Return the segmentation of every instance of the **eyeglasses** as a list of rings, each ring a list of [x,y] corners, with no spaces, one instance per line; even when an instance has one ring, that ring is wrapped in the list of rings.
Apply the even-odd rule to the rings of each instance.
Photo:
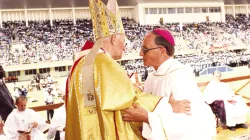
[[[143,47],[141,48],[141,52],[143,52],[143,54],[146,54],[148,51],[161,48],[163,47],[150,48],[146,49]]]

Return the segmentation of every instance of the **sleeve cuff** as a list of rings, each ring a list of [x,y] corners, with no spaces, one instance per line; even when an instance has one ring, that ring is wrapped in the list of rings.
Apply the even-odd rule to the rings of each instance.
[[[152,132],[150,124],[151,120],[151,115],[152,117],[151,112],[148,112],[148,122],[150,123],[143,123],[143,129],[142,133],[143,137],[147,139],[147,140],[151,139],[149,138],[152,137]]]
[[[155,113],[149,112],[148,113],[148,120],[149,124],[147,123],[143,123],[143,130],[142,134],[145,139],[150,140],[166,140],[164,129],[162,126],[162,123],[159,115]]]

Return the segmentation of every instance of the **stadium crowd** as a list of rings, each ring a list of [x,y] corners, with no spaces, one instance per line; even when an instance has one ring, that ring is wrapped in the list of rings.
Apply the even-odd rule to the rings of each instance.
[[[86,40],[93,40],[92,35],[92,25],[90,20],[84,19],[78,19],[75,26],[71,20],[57,20],[53,21],[53,26],[50,26],[50,21],[29,21],[29,27],[26,27],[24,21],[16,22],[6,22],[3,24],[4,28],[0,32],[0,64],[4,66],[31,63],[37,63],[58,61],[69,60],[73,60],[73,55],[81,49]],[[235,19],[228,15],[226,17],[227,23],[211,23],[207,22],[199,23],[190,23],[181,25],[178,23],[165,24],[164,26],[173,32],[176,40],[176,50],[177,54],[181,54],[187,50],[197,50],[210,49],[217,46],[222,47],[237,46],[241,45],[241,42],[248,43],[249,37],[245,30],[248,26],[247,22],[249,19],[244,15],[238,15]],[[207,67],[228,64],[226,65],[235,66],[244,65],[250,60],[249,53],[242,51],[238,53],[224,49],[226,53],[218,52],[205,52],[194,54],[190,54],[178,56],[177,57],[181,62],[191,66],[193,71],[200,71]],[[128,40],[125,55],[132,56],[138,55],[143,38],[147,32],[160,26],[155,25],[140,25],[134,22],[133,20],[124,18],[123,20],[124,26]],[[11,45],[17,43],[21,44],[25,44],[25,47],[12,49]],[[214,25],[226,31],[225,33],[221,33],[215,30]],[[130,69],[138,65],[142,65],[142,61],[137,61],[135,66],[126,67],[126,69]],[[144,67],[139,71],[143,71]]]
[[[86,40],[93,40],[92,36],[92,25],[90,20],[83,19],[77,21],[77,25],[73,25],[73,21],[66,20],[53,21],[54,26],[50,26],[50,21],[29,21],[29,27],[26,27],[24,22],[12,22],[4,23],[4,27],[1,31],[0,38],[0,65],[15,65],[29,63],[36,63],[69,60],[73,60],[73,55],[81,49]],[[174,32],[174,35],[177,41],[176,48],[177,53],[186,49],[193,50],[200,50],[212,48],[218,46],[235,46],[240,45],[238,39],[247,44],[249,39],[247,34],[243,33],[248,25],[244,25],[248,19],[243,15],[239,15],[238,19],[232,19],[231,16],[227,16],[227,23],[216,23],[216,25],[226,31],[225,35],[216,31],[213,24],[207,22],[201,23],[195,23],[185,24],[181,26],[177,23],[170,24],[166,24],[165,27]],[[250,53],[244,50],[232,51],[225,49],[223,51],[213,52],[208,52],[192,53],[183,55],[179,54],[175,56],[180,62],[190,67],[190,71],[199,72],[208,67],[221,66],[227,65],[233,67],[247,65],[250,60]],[[3,134],[3,126],[7,127],[6,132],[10,133],[15,130],[8,129],[16,125],[13,118],[22,118],[18,121],[23,122],[23,126],[14,131],[17,133],[20,130],[31,129],[32,135],[28,136],[33,138],[36,136],[44,137],[42,128],[46,126],[46,120],[30,109],[26,109],[26,105],[28,100],[25,96],[28,94],[28,89],[24,88],[23,86],[19,87],[15,85],[15,93],[17,109],[14,110],[6,121],[5,126],[0,118],[0,124],[1,128],[0,135]],[[133,22],[129,19],[123,19],[125,29],[128,40],[125,55],[138,55],[141,47],[142,40],[146,33],[154,28],[159,28],[155,25],[147,25],[143,26]],[[65,87],[58,84],[48,74],[46,78],[46,82],[43,83],[38,75],[32,80],[31,85],[42,91],[44,95],[44,101],[46,105],[50,105],[54,104],[54,97],[60,95],[64,98]],[[47,122],[52,121],[48,133],[48,139],[55,137],[59,133],[59,137],[65,130],[65,121],[66,117],[65,106],[61,106],[61,112],[50,110],[47,111]],[[147,74],[154,70],[143,66],[143,60],[139,59],[134,59],[121,62],[124,68],[129,75],[137,71],[144,81],[147,77]],[[26,47],[13,49],[12,45],[18,42]],[[58,124],[57,120],[63,120],[61,124]],[[24,117],[29,115],[30,120]],[[17,140],[18,135],[14,136]],[[22,115],[20,111],[24,112]]]
[[[249,32],[250,20],[248,16],[244,14],[237,14],[235,18],[231,15],[226,15],[226,23],[216,23],[217,26],[221,28],[225,31],[233,36],[234,36],[242,40],[244,44],[245,43],[248,44],[250,43],[250,36]]]

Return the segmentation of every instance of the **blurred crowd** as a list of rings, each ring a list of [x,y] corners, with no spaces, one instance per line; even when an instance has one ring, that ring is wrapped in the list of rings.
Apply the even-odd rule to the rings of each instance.
[[[232,36],[236,37],[242,40],[243,42],[244,43],[249,44],[250,42],[250,34],[249,30],[250,24],[250,18],[246,16],[248,15],[242,14],[237,14],[235,18],[231,15],[226,15],[226,23],[216,23],[217,26],[221,28],[225,31]]]
[[[0,64],[5,66],[23,64],[28,64],[68,60],[72,60],[75,53],[78,52],[87,40],[93,40],[91,20],[85,19],[78,19],[75,26],[71,20],[53,20],[53,26],[50,25],[50,21],[29,21],[29,25],[27,28],[24,21],[14,22],[4,22],[3,25],[4,28],[0,29]],[[162,25],[172,31],[176,42],[176,58],[180,60],[181,62],[190,66],[195,71],[200,71],[205,68],[213,66],[229,65],[233,67],[236,61],[236,66],[245,65],[249,60],[249,53],[244,51],[236,52],[227,50],[228,47],[239,46],[243,43],[249,44],[249,34],[247,31],[249,18],[245,15],[239,14],[235,19],[230,15],[226,15],[226,23],[211,23],[207,22],[197,23],[170,23]],[[135,22],[131,19],[124,18],[123,22],[126,34],[128,39],[125,55],[132,56],[138,56],[143,38],[146,34],[148,32],[155,28],[159,28],[159,25],[141,25]],[[123,67],[127,70],[131,70],[135,67],[143,73],[145,71],[144,67],[140,68],[136,66],[138,65],[142,66],[142,60],[134,60],[128,63]],[[216,47],[226,48],[219,52],[203,52],[204,49],[209,49]],[[190,50],[200,50],[201,53],[189,54],[184,53]],[[25,44],[20,48],[13,48],[13,44]],[[130,64],[133,66],[127,66]]]

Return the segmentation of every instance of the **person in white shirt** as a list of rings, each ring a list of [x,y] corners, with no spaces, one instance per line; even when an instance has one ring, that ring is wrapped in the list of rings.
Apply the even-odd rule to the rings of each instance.
[[[53,80],[51,76],[49,75],[48,74],[47,80],[49,84],[52,84],[53,82]]]
[[[245,125],[246,121],[246,115],[248,111],[247,105],[243,99],[240,95],[235,95],[233,90],[225,83],[220,81],[222,75],[219,71],[215,71],[213,74],[213,78],[209,83],[205,89],[204,92],[204,97],[207,103],[213,106],[216,105],[218,109],[219,108],[221,112],[218,112],[219,116],[219,118],[223,118],[224,117],[225,118],[220,120],[232,131],[235,131],[237,127],[238,128],[249,128]],[[225,104],[221,105],[219,105],[215,102],[221,101]],[[223,111],[225,112],[223,115]]]
[[[48,86],[48,87],[44,94],[44,101],[46,104],[47,105],[51,105],[55,102],[54,101],[53,97],[52,92],[53,89],[49,87],[51,86]],[[47,121],[50,121],[50,117],[52,119],[54,114],[54,110],[47,110]]]
[[[20,97],[21,93],[18,87],[15,87],[14,90],[14,95],[12,95],[16,98]]]
[[[58,90],[58,86],[54,84],[51,84],[49,88],[53,89],[52,90],[51,94],[55,97],[57,98],[59,95]]]
[[[45,130],[46,126],[45,118],[44,120],[39,114],[34,111],[30,109],[26,109],[27,99],[26,97],[22,96],[17,98],[16,103],[17,109],[14,109],[7,119],[4,127],[6,127],[5,131],[4,131],[6,135],[11,139],[8,140],[15,140],[19,139],[20,136],[29,129],[32,129],[29,135],[30,135],[31,139],[34,140],[46,140],[42,131]]]
[[[57,109],[56,109],[52,120],[50,126],[48,133],[47,139],[51,139],[55,137],[57,132],[59,132],[60,136],[60,140],[64,140],[65,138],[65,133],[66,117],[66,112],[65,103],[64,105]],[[64,82],[60,83],[60,87],[59,88],[60,92],[63,97],[62,98],[64,102],[66,98],[65,95],[66,85],[66,81],[62,81]]]
[[[143,127],[143,137],[149,140],[211,140],[216,134],[216,122],[211,109],[205,102],[202,94],[198,87],[196,82],[188,68],[173,58],[175,49],[174,48],[175,44],[174,39],[170,32],[164,29],[155,29],[154,31],[149,33],[144,39],[140,54],[143,58],[144,64],[146,66],[154,66],[155,72],[147,78],[144,88],[144,92],[164,97],[159,103],[153,112],[149,112],[138,106],[134,106],[134,108],[124,110],[123,119],[125,121],[140,122],[144,122]],[[191,101],[190,107],[185,108],[187,112],[183,111],[179,111],[172,108],[170,100],[172,98],[180,101],[183,100],[187,100]]]

